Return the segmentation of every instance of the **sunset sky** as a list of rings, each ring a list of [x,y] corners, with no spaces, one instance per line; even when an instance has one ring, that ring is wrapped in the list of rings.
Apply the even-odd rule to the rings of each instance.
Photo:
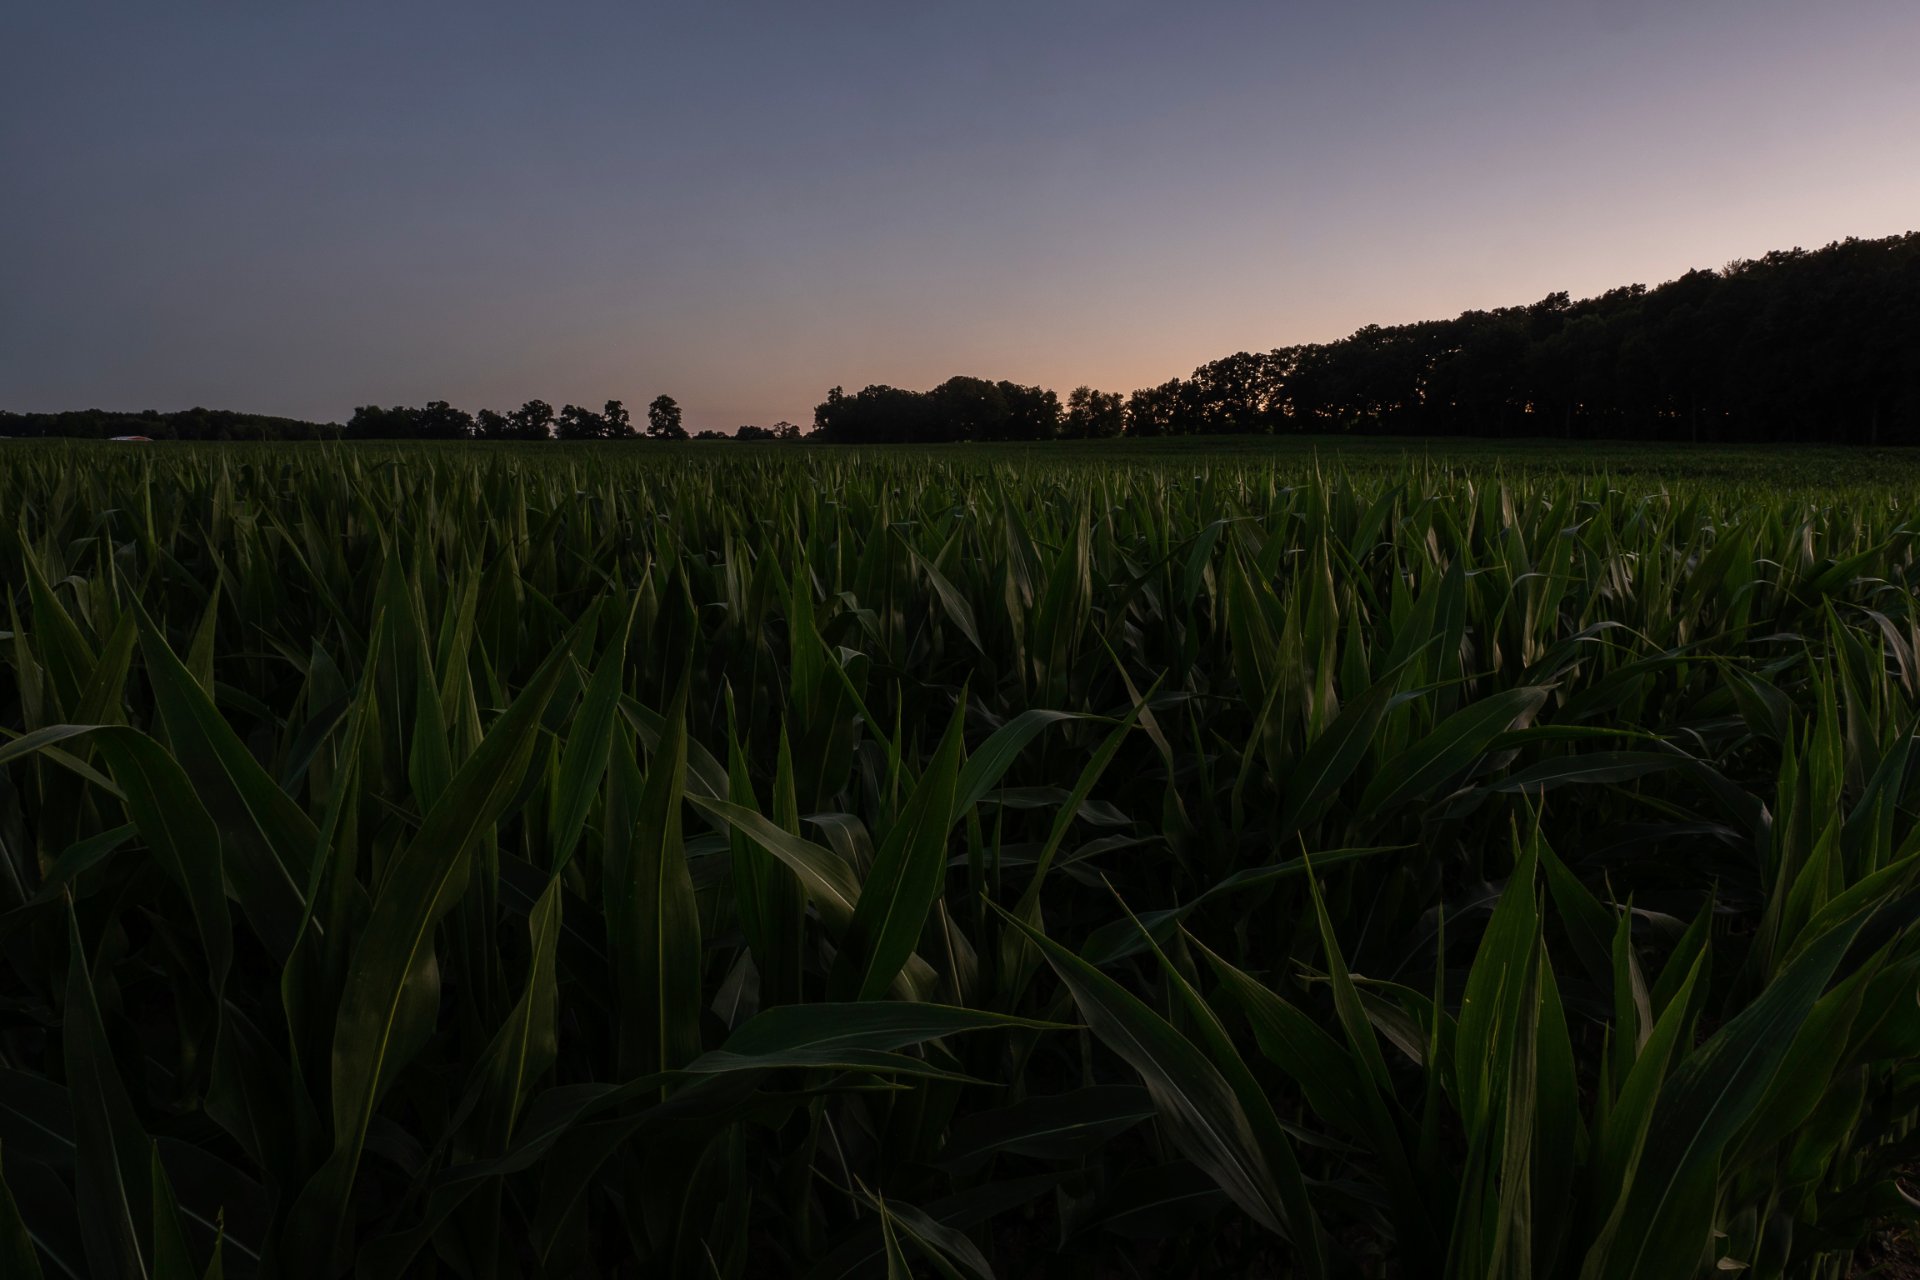
[[[692,429],[808,420],[830,385],[927,387],[953,374],[1129,391],[1233,351],[1336,338],[1357,328],[1664,278],[1767,250],[1920,229],[1920,5],[1908,0],[1513,3],[588,4],[61,3],[8,4],[0,21],[0,409],[223,407],[343,422],[355,405],[447,399],[467,408],[676,396]]]

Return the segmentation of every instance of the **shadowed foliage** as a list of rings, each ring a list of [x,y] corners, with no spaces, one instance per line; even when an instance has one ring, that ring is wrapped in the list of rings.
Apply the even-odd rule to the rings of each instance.
[[[854,451],[483,446],[118,446],[17,443],[0,458],[0,1199],[0,1264],[10,1276],[1085,1275],[1838,1276],[1870,1230],[1913,1209],[1898,1179],[1920,1152],[1920,875],[1912,735],[1920,705],[1913,462],[1890,453],[1415,457],[1384,446],[1321,458],[1297,449]]]

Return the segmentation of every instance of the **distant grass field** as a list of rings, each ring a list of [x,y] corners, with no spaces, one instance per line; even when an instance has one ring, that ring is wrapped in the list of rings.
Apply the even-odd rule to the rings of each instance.
[[[89,441],[0,440],[0,457],[39,450],[154,449],[167,453],[216,450],[232,455],[341,450],[360,456],[467,453],[478,459],[567,459],[583,465],[731,460],[844,460],[855,457],[903,462],[996,463],[1038,465],[1269,465],[1288,470],[1319,465],[1368,475],[1418,464],[1469,468],[1478,473],[1543,472],[1581,477],[1611,475],[1753,484],[1790,488],[1900,488],[1920,482],[1920,449],[1767,445],[1695,447],[1683,444],[1349,436],[1303,435],[1274,437],[1236,436],[846,447],[764,442],[696,441],[662,447],[652,444],[478,442],[470,444],[189,443],[161,441],[149,446]]]
[[[1869,1234],[1914,1213],[1899,1180],[1920,1153],[1920,851],[1913,734],[1920,703],[1920,457],[1898,452],[1238,439],[846,451],[806,445],[148,445],[0,442],[0,1178],[0,1274],[381,1276],[1162,1275],[1840,1276]]]
[[[1038,463],[1093,462],[1180,466],[1186,463],[1260,465],[1293,468],[1313,465],[1370,473],[1421,464],[1467,467],[1481,473],[1546,472],[1571,476],[1617,475],[1807,488],[1897,488],[1920,484],[1920,449],[1797,446],[1697,446],[1627,442],[1572,443],[1541,439],[1509,440],[1304,435],[1276,437],[1200,437],[1047,442],[1035,444],[970,444],[939,446],[870,446],[860,450],[825,448],[827,454],[858,452],[867,456]],[[755,444],[744,447],[776,457],[795,446]],[[702,442],[693,449],[719,451],[742,447],[723,442]]]

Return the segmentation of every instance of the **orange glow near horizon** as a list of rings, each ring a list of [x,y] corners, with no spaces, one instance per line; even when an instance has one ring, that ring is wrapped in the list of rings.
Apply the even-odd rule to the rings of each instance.
[[[1477,1],[1308,12],[1238,5],[967,6],[967,11],[815,13],[751,4],[731,16],[588,7],[563,18],[502,3],[251,15],[247,21],[126,5],[112,24],[52,9],[17,16],[0,156],[42,199],[11,201],[0,217],[8,244],[25,245],[0,312],[0,409],[218,406],[343,421],[356,404],[449,400],[468,408],[678,398],[690,429],[806,421],[831,385],[928,387],[954,374],[1131,391],[1232,352],[1340,338],[1355,329],[1644,283],[1778,249],[1920,228],[1920,7],[1890,0],[1553,6]]]

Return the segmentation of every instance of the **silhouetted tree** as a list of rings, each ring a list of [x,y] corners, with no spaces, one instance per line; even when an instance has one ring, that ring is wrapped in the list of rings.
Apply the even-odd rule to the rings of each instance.
[[[1006,410],[997,427],[997,434],[986,438],[1026,441],[1041,441],[1055,438],[1059,433],[1061,409],[1057,394],[1050,389],[1002,381],[994,385]]]
[[[834,426],[842,417],[844,404],[848,398],[842,386],[836,385],[829,390],[825,400],[814,408],[814,431],[824,439],[834,431]]]
[[[130,412],[93,409],[40,413],[12,413],[0,410],[0,438],[66,438],[99,439],[140,434],[154,440],[305,440],[350,438],[340,423],[324,423],[198,407],[189,410],[166,412],[150,409]]]
[[[681,411],[676,401],[666,395],[659,395],[649,405],[647,412],[648,425],[647,434],[650,438],[658,440],[683,440],[688,438],[682,423]]]
[[[350,438],[363,439],[394,438],[400,425],[391,422],[388,410],[376,405],[363,405],[355,408],[346,425],[346,433]]]
[[[1051,438],[1059,431],[1060,407],[1056,394],[1048,389],[962,376],[951,378],[925,394],[882,385],[870,385],[851,397],[837,386],[815,410],[815,428],[823,440],[847,443],[1041,440]],[[784,421],[775,429],[783,439],[799,439],[798,427]]]
[[[568,403],[561,410],[556,420],[556,439],[572,441],[596,440],[604,438],[606,424],[601,415]]]
[[[464,411],[453,408],[444,399],[428,402],[423,410],[414,411],[415,438],[449,440],[470,438],[474,431],[474,420]]]
[[[1041,440],[1067,436],[1326,431],[1674,440],[1920,443],[1920,232],[1877,240],[1847,239],[1814,251],[1794,249],[1693,272],[1651,290],[1635,283],[1578,301],[1559,291],[1533,303],[1402,325],[1365,327],[1339,341],[1235,353],[1127,397],[1077,387],[1063,410],[1052,390],[957,376],[924,393],[875,384],[851,394],[836,385],[814,412],[813,439],[841,443]],[[509,416],[482,409],[474,419],[441,400],[420,407],[360,405],[344,427],[216,410],[0,414],[0,436],[144,436],[184,440],[550,438],[557,419],[550,405],[534,399]],[[634,436],[622,403],[610,400],[601,415],[568,405],[559,424],[567,439]],[[686,439],[677,404],[661,395],[647,409],[647,436]],[[769,429],[742,428],[736,439],[799,439],[799,429],[784,421]]]
[[[631,439],[637,435],[632,426],[628,412],[621,400],[607,400],[604,405],[602,416],[605,437],[611,439]]]
[[[514,438],[525,440],[546,440],[551,438],[555,416],[552,406],[543,400],[534,399],[529,401],[510,415]]]
[[[1127,435],[1147,437],[1186,434],[1187,419],[1182,411],[1183,391],[1180,380],[1173,379],[1156,387],[1136,390],[1127,399],[1125,413]]]
[[[739,426],[731,438],[738,441],[787,441],[800,439],[800,429],[793,423],[782,420],[769,429],[751,424]]]
[[[1065,438],[1080,439],[1108,438],[1121,435],[1125,424],[1124,398],[1118,393],[1105,393],[1083,385],[1074,389],[1069,395],[1061,422],[1061,433]]]
[[[1200,366],[1182,388],[1177,402],[1188,407],[1191,419],[1188,430],[1210,433],[1249,434],[1271,430],[1264,377],[1264,358],[1242,352]]]
[[[937,386],[928,395],[929,401],[918,439],[928,441],[995,440],[1008,438],[1009,404],[998,384],[974,377],[956,376]]]

